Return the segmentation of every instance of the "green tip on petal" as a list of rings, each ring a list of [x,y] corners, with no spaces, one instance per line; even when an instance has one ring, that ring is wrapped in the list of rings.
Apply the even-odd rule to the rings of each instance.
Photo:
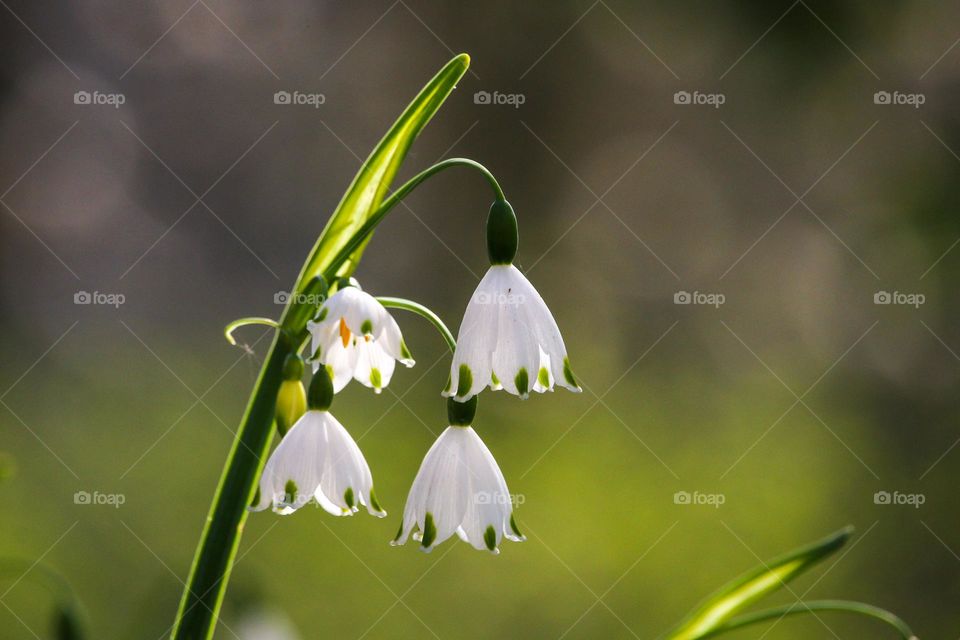
[[[292,480],[288,480],[285,485],[285,498],[288,503],[293,503],[297,500],[298,489],[297,484]]]
[[[549,372],[545,367],[541,367],[538,373],[538,383],[545,388],[550,388],[550,383]]]
[[[371,487],[369,495],[370,504],[372,508],[379,512],[383,512],[384,510],[381,506],[375,494],[373,487]],[[402,524],[401,526],[401,532],[402,530]]]
[[[250,504],[251,507],[254,507],[258,505],[260,501],[261,495],[260,489],[258,485],[253,498]]]
[[[402,359],[408,359],[412,360],[413,358],[412,354],[409,350],[407,346],[404,341],[401,341],[400,350]]]
[[[361,326],[361,333],[364,335],[369,335],[373,333],[373,326],[371,321],[368,319],[364,320]]]
[[[352,487],[348,487],[344,494],[344,501],[347,506],[351,509],[355,508],[355,498],[354,493]]]
[[[472,387],[472,374],[469,366],[465,364],[461,364],[459,368],[458,384],[456,396],[462,397],[468,394]]]
[[[396,535],[393,540],[393,542],[397,542],[399,540],[403,533],[403,522],[401,519],[401,523],[399,527]]]
[[[528,395],[529,387],[529,377],[525,368],[520,368],[520,369],[515,378],[515,383],[518,394],[522,396]]]
[[[484,541],[486,546],[488,550],[492,551],[496,551],[496,533],[494,528],[492,525],[487,527],[484,533]]]
[[[491,371],[491,383],[495,386],[500,386],[500,382],[495,373]]]
[[[376,367],[371,369],[370,379],[371,385],[376,389],[380,389],[382,386],[382,379],[381,372]]]
[[[524,536],[520,531],[517,525],[513,514],[511,514],[510,519],[510,527],[514,534],[522,539]]]
[[[421,540],[422,547],[429,548],[436,539],[437,531],[432,514],[427,512],[425,516],[425,520]]]
[[[579,385],[576,380],[572,372],[569,361],[569,358],[564,358],[563,369],[563,373],[565,381],[570,385],[576,388],[579,388]]]

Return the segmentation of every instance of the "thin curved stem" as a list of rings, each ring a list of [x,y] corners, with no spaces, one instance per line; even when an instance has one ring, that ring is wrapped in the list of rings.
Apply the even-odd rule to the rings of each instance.
[[[420,172],[398,188],[382,202],[380,206],[357,231],[348,243],[336,255],[324,275],[327,281],[333,281],[336,277],[337,270],[350,255],[373,231],[390,211],[411,192],[424,181],[434,175],[448,168],[460,166],[471,168],[478,171],[484,176],[494,192],[496,198],[501,200],[505,199],[504,193],[498,182],[491,172],[478,162],[465,158],[451,158],[440,162]]]
[[[904,640],[916,640],[916,636],[905,622],[894,614],[878,607],[863,603],[853,601],[835,600],[820,600],[822,601],[799,602],[790,605],[768,609],[735,617],[724,625],[700,637],[703,638],[711,637],[750,625],[790,616],[821,611],[826,612],[839,612],[863,615],[883,622],[897,630]]]
[[[443,322],[438,315],[424,305],[406,299],[390,297],[377,297],[377,299],[384,307],[402,309],[415,313],[426,319],[435,327],[445,340],[451,352],[455,352],[456,348],[456,340],[452,333]]]
[[[245,317],[233,321],[226,325],[224,332],[225,337],[231,346],[236,346],[236,341],[232,335],[235,330],[240,327],[255,324],[269,326],[277,329],[281,329],[281,325],[275,321],[269,318],[259,317]]]

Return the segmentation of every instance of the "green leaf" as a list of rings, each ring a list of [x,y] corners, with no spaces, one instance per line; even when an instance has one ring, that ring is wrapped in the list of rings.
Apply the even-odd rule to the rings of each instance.
[[[390,185],[413,141],[445,101],[469,66],[470,59],[467,54],[460,54],[446,64],[412,101],[366,160],[348,188],[319,238],[298,280],[298,286],[331,267],[330,261],[349,244],[353,235],[379,206],[388,192]],[[354,270],[370,237],[369,235],[350,253],[349,258],[337,269],[336,276],[349,276]]]
[[[673,633],[667,637],[671,640],[695,640],[710,635],[721,627],[734,615],[784,585],[789,581],[830,555],[844,545],[852,533],[852,528],[847,527],[823,539],[763,564],[730,582],[709,597],[688,616]]]

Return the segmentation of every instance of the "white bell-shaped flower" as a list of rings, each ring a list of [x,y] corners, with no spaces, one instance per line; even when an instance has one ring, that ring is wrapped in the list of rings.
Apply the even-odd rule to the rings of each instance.
[[[467,307],[460,327],[448,385],[443,395],[462,401],[471,398],[488,386],[493,390],[505,390],[525,399],[532,390],[537,392],[552,391],[555,383],[577,392],[581,390],[572,372],[564,343],[555,320],[542,298],[526,277],[512,263],[518,247],[517,220],[512,208],[505,200],[498,200],[492,205],[487,222],[487,245],[491,266],[477,287]]]
[[[462,401],[470,398],[488,386],[494,390],[502,389],[524,398],[532,391],[539,392],[552,391],[555,383],[577,392],[582,391],[572,373],[565,345],[555,320],[542,298],[526,277],[512,264],[491,266],[474,293],[467,307],[459,332],[450,374],[450,383],[444,394]]]
[[[450,409],[452,423],[439,437],[425,456],[408,496],[400,529],[391,544],[402,546],[411,535],[427,553],[454,533],[477,549],[499,553],[499,545],[503,537],[515,541],[524,541],[513,518],[511,497],[501,471],[491,453],[470,425],[476,399],[465,404],[449,400],[447,405],[462,405]]]
[[[398,325],[383,305],[357,286],[343,286],[323,304],[315,321],[307,324],[312,335],[311,348],[314,355],[314,371],[322,364],[326,365],[332,377],[335,392],[339,392],[352,378],[379,393],[391,380],[397,360],[408,367],[414,366],[414,361],[404,342]]]
[[[333,396],[332,383],[324,367],[313,377],[308,396],[309,408],[285,435],[266,463],[259,484],[258,496],[251,509],[257,512],[272,506],[274,511],[284,515],[292,513],[313,500],[332,515],[351,515],[364,505],[371,515],[382,517],[386,515],[376,499],[371,471],[359,447],[343,426],[328,410]]]

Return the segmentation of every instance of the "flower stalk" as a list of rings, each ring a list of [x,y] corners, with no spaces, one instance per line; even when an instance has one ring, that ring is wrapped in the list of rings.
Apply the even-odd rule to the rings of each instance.
[[[384,307],[400,309],[412,312],[417,314],[429,321],[438,331],[444,339],[451,352],[454,352],[456,348],[456,340],[452,333],[439,316],[427,307],[416,302],[400,298],[388,297],[377,297],[377,299]]]

